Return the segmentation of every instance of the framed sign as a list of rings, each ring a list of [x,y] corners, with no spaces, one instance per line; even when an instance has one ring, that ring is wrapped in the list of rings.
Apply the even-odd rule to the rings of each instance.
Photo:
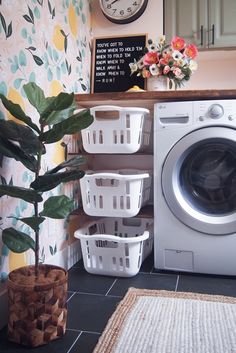
[[[126,91],[133,86],[136,85],[143,89],[144,87],[144,79],[136,74],[131,75],[129,63],[134,62],[134,59],[139,60],[143,54],[143,50],[146,45],[147,38],[147,34],[138,35],[105,37],[94,38],[92,62],[92,76],[91,89],[92,93],[109,92],[122,92]]]

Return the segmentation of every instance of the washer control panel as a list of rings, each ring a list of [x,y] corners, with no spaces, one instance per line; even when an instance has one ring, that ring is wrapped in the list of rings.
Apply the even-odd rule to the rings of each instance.
[[[221,118],[224,114],[224,107],[223,109],[222,105],[218,104],[212,104],[208,109],[207,115],[211,118],[213,119],[217,119]]]
[[[195,101],[193,102],[194,110],[193,108],[194,114],[194,121],[197,122],[201,123],[216,124],[218,119],[222,125],[222,123],[229,124],[230,121],[231,125],[235,119],[236,122],[236,100],[213,100],[209,101]]]
[[[161,130],[166,129],[181,129],[186,127],[184,126],[196,125],[200,127],[208,125],[217,125],[218,123],[222,125],[228,125],[236,127],[236,99],[232,100],[228,100],[206,100],[194,101],[172,102],[162,102],[154,104],[155,129]]]

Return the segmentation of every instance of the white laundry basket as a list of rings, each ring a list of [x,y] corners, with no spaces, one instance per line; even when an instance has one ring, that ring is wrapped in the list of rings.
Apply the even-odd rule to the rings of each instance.
[[[109,106],[103,105],[105,106],[98,106],[90,108],[90,112],[94,117],[94,122],[87,128],[81,131],[84,150],[90,153],[104,153],[108,154],[121,153],[123,154],[128,153],[134,153],[145,148],[149,145],[152,120],[149,114],[149,110],[144,108]]]
[[[136,275],[138,273],[142,263],[147,256],[151,253],[153,246],[153,219],[137,218],[126,219],[118,218],[104,218],[91,222],[82,228],[77,230],[74,234],[76,238],[80,239],[83,259],[85,269],[90,273],[96,274],[116,276],[129,277]]]
[[[132,217],[138,214],[141,207],[148,203],[150,199],[152,179],[150,172],[148,172],[137,170],[131,170],[121,169],[123,170],[111,171],[102,171],[98,172],[92,171],[87,171],[84,177],[80,179],[80,183],[83,207],[85,213],[91,216],[124,217]]]

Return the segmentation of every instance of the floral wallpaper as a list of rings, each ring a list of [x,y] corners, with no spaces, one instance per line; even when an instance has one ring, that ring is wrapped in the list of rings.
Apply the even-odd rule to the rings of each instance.
[[[62,91],[79,93],[90,91],[90,1],[86,0],[28,0],[22,1],[0,0],[0,92],[16,103],[18,103],[26,113],[32,117],[35,113],[25,97],[22,86],[29,81],[35,82],[44,89],[46,96],[53,96]],[[0,282],[5,282],[8,272],[19,266],[33,262],[33,254],[29,252],[22,254],[12,254],[1,242],[1,229],[12,225],[25,232],[30,232],[30,228],[13,218],[5,218],[10,215],[20,217],[33,214],[28,204],[21,200],[15,200],[5,196],[0,198]],[[66,247],[70,241],[65,221],[48,220],[43,226],[43,236],[41,240],[41,260],[44,260]],[[0,163],[0,183],[4,183],[27,187],[32,179],[31,173],[14,160],[4,158]],[[45,160],[43,166],[45,170],[50,166],[60,163],[64,158],[64,150],[60,143],[49,145],[51,160]],[[0,119],[15,119],[6,112],[0,103]],[[71,184],[67,190],[53,189],[55,195],[61,191],[75,195],[75,191]]]

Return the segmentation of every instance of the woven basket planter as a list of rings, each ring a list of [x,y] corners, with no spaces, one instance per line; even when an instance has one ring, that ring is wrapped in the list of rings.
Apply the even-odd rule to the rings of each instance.
[[[34,266],[26,266],[13,271],[9,274],[8,285],[9,318],[8,323],[8,340],[30,347],[36,347],[47,343],[64,335],[65,334],[67,317],[67,295],[68,273],[63,268],[51,265],[40,265],[38,278],[35,282]]]

